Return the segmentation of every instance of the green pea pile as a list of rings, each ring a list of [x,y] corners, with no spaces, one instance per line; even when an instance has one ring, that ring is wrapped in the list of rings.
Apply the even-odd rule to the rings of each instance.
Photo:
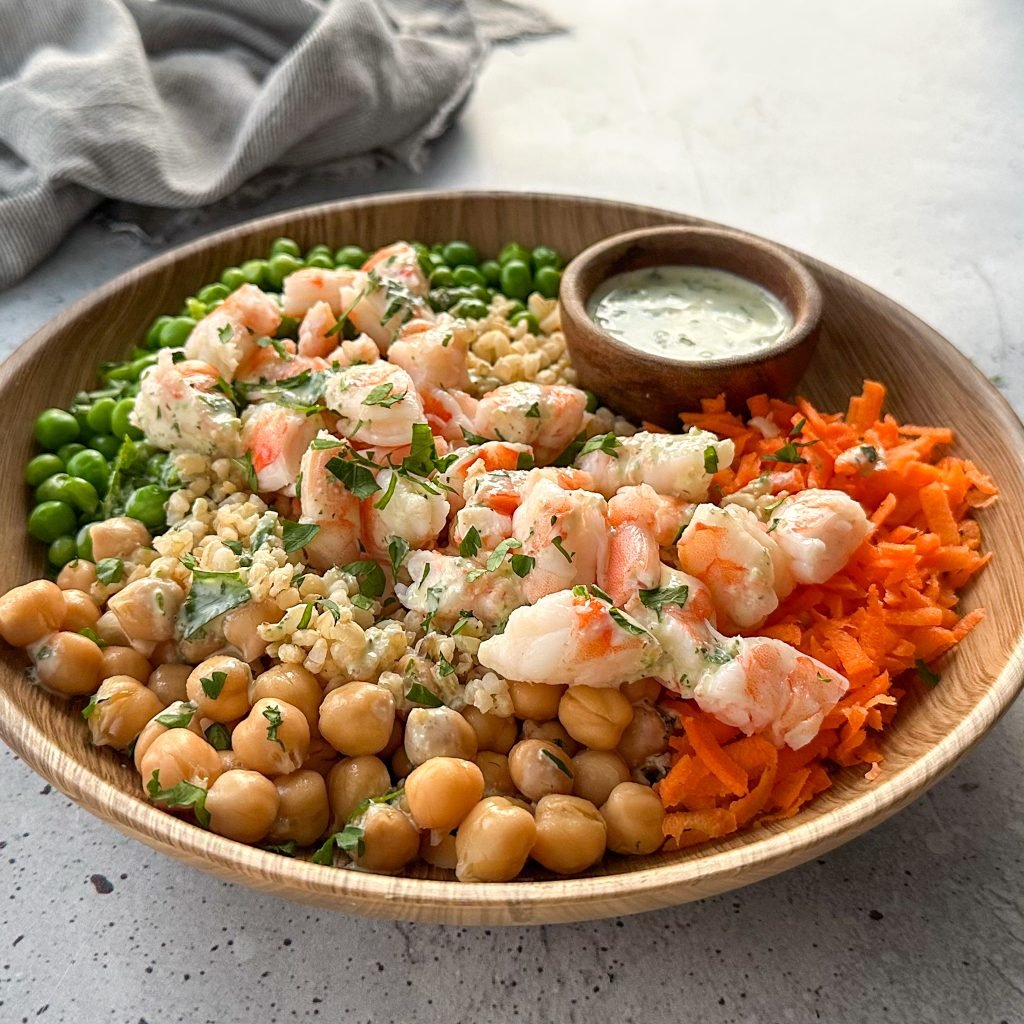
[[[279,293],[286,276],[305,267],[360,269],[371,254],[355,244],[333,249],[321,243],[304,253],[293,239],[282,237],[274,240],[266,258],[255,258],[223,270],[218,281],[207,283],[185,300],[177,316],[158,315],[127,360],[100,366],[101,388],[76,395],[69,410],[45,409],[36,420],[33,437],[40,451],[25,465],[24,480],[33,490],[34,506],[28,518],[29,535],[48,545],[48,561],[55,571],[77,557],[91,558],[90,525],[117,514],[136,518],[156,534],[166,528],[165,503],[178,481],[166,454],[140,442],[142,435],[129,421],[142,372],[155,362],[160,348],[182,348],[197,323],[242,284],[251,283],[270,293]],[[536,320],[524,303],[534,290],[547,298],[558,297],[563,261],[558,251],[544,245],[529,249],[513,241],[502,248],[496,259],[483,259],[471,244],[459,240],[435,244],[412,243],[430,285],[428,301],[432,309],[468,319],[484,318],[491,298],[500,293],[512,301],[508,319],[513,325],[525,320],[531,333],[540,330]],[[299,320],[284,316],[275,337],[295,339]]]

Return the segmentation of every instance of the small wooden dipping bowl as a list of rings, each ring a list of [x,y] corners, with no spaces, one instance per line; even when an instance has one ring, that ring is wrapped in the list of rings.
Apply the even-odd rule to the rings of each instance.
[[[817,344],[822,307],[821,291],[808,270],[781,247],[742,232],[700,227],[664,227],[643,229],[614,235],[589,247],[572,260],[563,274],[560,293],[562,324],[572,362],[578,373],[580,386],[595,392],[604,404],[632,419],[649,421],[671,429],[679,429],[678,412],[699,408],[700,399],[724,393],[729,407],[742,411],[746,399],[758,393],[787,396],[802,376]],[[747,278],[777,296],[793,315],[793,326],[772,343],[755,352],[701,359],[678,358],[640,350],[610,335],[594,322],[587,310],[587,302],[598,287],[609,278],[628,271],[662,265],[687,265],[720,269]]]

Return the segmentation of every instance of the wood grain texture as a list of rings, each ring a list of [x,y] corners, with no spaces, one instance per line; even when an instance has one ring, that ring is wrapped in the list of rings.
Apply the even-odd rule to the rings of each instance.
[[[505,924],[558,922],[635,913],[701,898],[762,879],[831,849],[884,820],[939,780],[991,726],[1020,691],[1024,666],[1024,521],[1016,512],[1024,498],[1024,429],[1006,402],[981,374],[943,338],[895,303],[824,264],[805,259],[823,289],[824,309],[819,349],[801,391],[823,408],[842,408],[866,375],[888,384],[891,411],[904,421],[952,425],[958,433],[957,449],[992,474],[1002,489],[1002,500],[983,514],[984,545],[998,555],[966,592],[964,609],[984,605],[990,616],[945,663],[940,687],[910,695],[884,736],[884,774],[873,784],[851,770],[800,815],[697,849],[642,858],[611,858],[587,877],[565,880],[539,874],[531,881],[494,885],[456,883],[424,865],[401,879],[320,867],[235,844],[154,809],[141,799],[137,776],[112,753],[89,746],[85,724],[65,703],[28,685],[19,652],[2,650],[0,737],[41,775],[82,805],[138,840],[221,877],[318,905],[369,915],[420,921]],[[183,299],[225,267],[265,252],[274,237],[287,233],[305,247],[321,241],[375,246],[400,237],[436,240],[462,236],[488,252],[512,237],[529,246],[544,241],[571,255],[612,233],[658,224],[706,223],[656,209],[560,196],[478,193],[474,194],[398,194],[291,211],[208,237],[148,262],[86,298],[39,331],[0,368],[0,394],[10,429],[5,450],[6,480],[19,480],[34,417],[45,406],[66,404],[76,391],[92,383],[97,362],[123,356],[155,315],[176,310]],[[40,574],[43,559],[38,546],[27,543],[24,528],[30,495],[13,485],[0,494],[1,586],[3,590]]]

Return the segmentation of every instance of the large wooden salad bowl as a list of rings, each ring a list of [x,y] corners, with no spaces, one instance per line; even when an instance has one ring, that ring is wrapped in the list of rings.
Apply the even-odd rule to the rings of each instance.
[[[985,548],[996,556],[964,595],[963,610],[982,605],[990,611],[985,621],[946,659],[939,687],[908,696],[883,740],[884,771],[874,783],[854,769],[839,777],[832,789],[795,817],[684,852],[608,860],[586,877],[561,879],[550,876],[506,884],[461,884],[422,864],[412,876],[392,877],[314,865],[234,843],[155,809],[142,799],[136,774],[108,750],[91,747],[85,723],[64,702],[30,685],[24,675],[22,655],[5,647],[0,655],[0,737],[41,775],[86,808],[152,847],[230,880],[324,906],[371,916],[456,923],[524,924],[568,921],[640,912],[693,900],[757,881],[821,854],[888,818],[946,774],[996,721],[1021,690],[1024,662],[1024,523],[1018,511],[1024,498],[1024,429],[1003,397],[951,344],[899,305],[829,266],[807,259],[824,295],[823,329],[819,349],[801,390],[822,409],[842,409],[866,376],[881,380],[889,387],[890,409],[902,421],[953,426],[957,449],[994,477],[1003,495],[982,517]],[[290,211],[212,235],[145,263],[78,302],[40,330],[0,367],[0,395],[8,430],[0,514],[4,557],[0,565],[0,589],[41,575],[43,553],[25,535],[28,491],[16,484],[31,447],[31,425],[41,408],[66,404],[75,392],[91,384],[99,361],[123,357],[156,314],[175,311],[185,296],[229,266],[266,251],[272,239],[286,233],[305,247],[323,241],[374,247],[398,238],[431,241],[463,237],[488,252],[512,238],[528,245],[546,242],[570,256],[608,234],[651,225],[704,223],[667,211],[583,198],[509,193],[393,194]]]

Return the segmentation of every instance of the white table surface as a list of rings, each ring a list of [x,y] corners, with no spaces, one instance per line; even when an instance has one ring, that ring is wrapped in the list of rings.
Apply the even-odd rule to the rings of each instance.
[[[745,890],[674,910],[590,924],[521,930],[459,929],[366,921],[318,911],[226,884],[147,850],[72,805],[5,750],[0,753],[0,1021],[141,1022],[345,1021],[704,1022],[1024,1022],[1022,705],[1010,711],[958,770],[891,822],[820,860]],[[207,213],[162,245],[85,223],[29,278],[0,297],[0,356],[76,297],[164,247],[250,216],[350,194],[408,188],[511,188],[583,193],[664,206],[753,230],[820,257],[878,287],[933,324],[998,381],[1018,410],[1024,409],[1024,289],[1020,282],[1024,205],[1024,14],[1016,0],[919,0],[824,3],[819,0],[553,0],[549,5],[572,32],[495,51],[458,125],[436,145],[422,175],[394,168],[357,182],[312,181],[257,205],[242,203]]]

